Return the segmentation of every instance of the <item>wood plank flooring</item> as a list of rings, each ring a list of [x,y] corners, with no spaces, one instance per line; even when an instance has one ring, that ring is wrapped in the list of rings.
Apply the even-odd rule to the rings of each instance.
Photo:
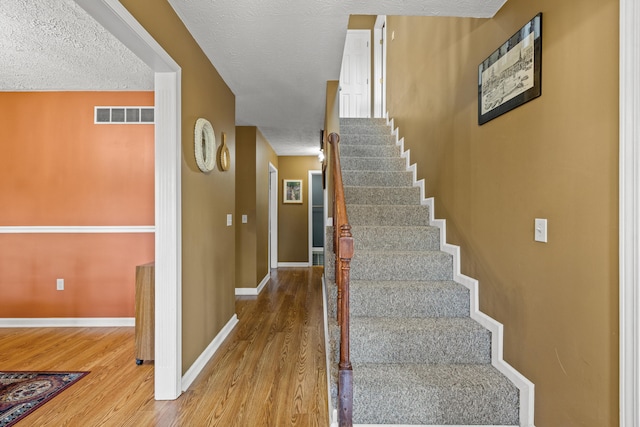
[[[259,297],[237,297],[236,305],[239,323],[187,392],[175,401],[154,401],[153,396],[153,364],[146,362],[140,366],[135,365],[133,328],[0,328],[0,370],[55,370],[92,371],[89,375],[27,417],[17,426],[69,426],[73,427],[102,426],[225,426],[234,427],[329,426],[328,418],[321,280],[322,267],[273,269],[270,281]]]

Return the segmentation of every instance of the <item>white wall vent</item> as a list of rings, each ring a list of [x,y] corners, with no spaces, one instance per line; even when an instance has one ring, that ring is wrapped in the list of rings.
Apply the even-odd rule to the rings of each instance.
[[[124,107],[112,106],[96,106],[94,109],[94,124],[154,124],[154,107],[136,107],[128,106]]]

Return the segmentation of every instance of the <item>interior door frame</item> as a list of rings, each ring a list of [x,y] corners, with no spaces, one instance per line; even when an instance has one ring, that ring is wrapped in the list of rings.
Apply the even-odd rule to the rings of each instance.
[[[118,0],[75,0],[77,4],[149,66],[155,72],[155,210],[155,337],[154,392],[155,400],[174,400],[182,393],[182,253],[181,218],[181,68]]]
[[[268,254],[269,262],[269,270],[277,268],[278,264],[278,169],[269,161],[269,244]]]
[[[313,192],[312,179],[314,175],[322,177],[322,170],[309,170],[308,173],[308,242],[309,266],[313,266],[313,208],[312,202],[313,200]],[[326,190],[323,190],[323,225],[326,224]]]
[[[640,119],[640,82],[638,78],[640,74],[640,4],[635,0],[620,0],[620,66],[619,93],[620,101],[619,148],[619,300],[620,326],[619,339],[620,427],[640,427],[640,338]]]
[[[374,100],[373,109],[373,117],[378,118],[382,118],[386,117],[386,77],[387,73],[386,68],[387,41],[386,26],[386,15],[378,15],[374,24],[373,49],[373,66],[374,70],[373,83],[373,96]]]

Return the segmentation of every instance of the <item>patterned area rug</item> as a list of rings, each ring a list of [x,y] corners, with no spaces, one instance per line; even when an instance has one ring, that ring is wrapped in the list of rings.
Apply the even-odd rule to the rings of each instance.
[[[13,425],[80,379],[89,372],[39,372],[17,371],[0,371],[0,427],[8,427]]]

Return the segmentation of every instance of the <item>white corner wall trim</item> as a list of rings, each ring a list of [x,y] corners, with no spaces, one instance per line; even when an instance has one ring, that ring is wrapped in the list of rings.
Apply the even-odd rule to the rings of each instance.
[[[104,233],[155,233],[155,226],[151,225],[143,226],[0,226],[0,234],[40,234],[61,233],[66,234],[89,233],[93,233],[97,234]]]
[[[182,362],[182,272],[181,199],[181,68],[161,46],[118,0],[74,0],[78,4],[150,67],[155,73],[155,259],[156,263],[155,302],[155,360],[154,395],[156,400],[174,400],[181,394]]]
[[[238,323],[239,321],[237,316],[235,313],[232,317],[192,365],[187,371],[182,378],[182,390],[186,391],[214,355],[224,341]]]
[[[278,267],[289,268],[287,267],[293,268],[311,267],[311,263],[307,262],[278,262]]]
[[[421,188],[421,204],[429,206],[430,225],[438,227],[440,231],[440,238],[441,250],[452,255],[453,259],[454,271],[453,279],[470,290],[470,317],[492,332],[492,365],[516,385],[520,391],[520,427],[534,427],[534,384],[516,370],[503,359],[503,325],[480,311],[479,306],[478,281],[462,274],[460,270],[460,247],[446,243],[446,221],[441,219],[437,220],[434,217],[435,202],[433,198],[425,198],[425,185],[424,180],[417,180],[417,164],[410,164],[410,152],[404,149],[404,139],[398,139],[399,131],[393,128],[393,120],[389,120],[387,112],[387,121],[393,129],[392,134],[396,136],[396,144],[400,146],[402,155],[407,161],[407,170],[413,172],[414,186]]]
[[[135,318],[113,318],[0,318],[0,327],[5,328],[31,328],[54,327],[62,328],[63,327],[131,327],[135,326]]]
[[[620,364],[619,375],[620,427],[640,427],[640,338],[640,261],[640,163],[640,131],[638,124],[640,113],[640,83],[637,78],[640,73],[640,4],[635,0],[620,0],[620,28],[619,101],[620,105],[619,144],[619,307],[620,325],[619,342]]]
[[[235,288],[235,296],[256,296],[260,294],[270,279],[270,274],[267,274],[258,285],[256,288]]]

